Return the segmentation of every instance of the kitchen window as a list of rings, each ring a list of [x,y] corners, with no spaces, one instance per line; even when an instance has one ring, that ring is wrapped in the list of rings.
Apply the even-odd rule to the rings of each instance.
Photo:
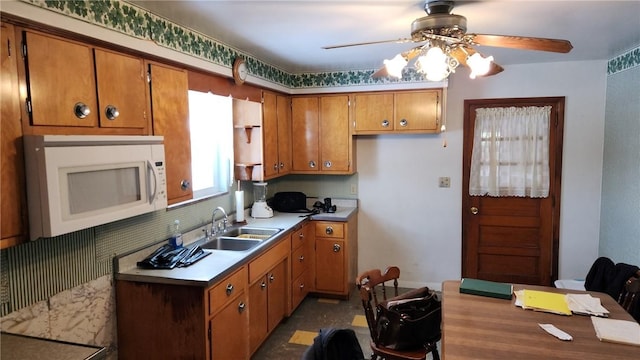
[[[229,187],[233,184],[233,129],[232,102],[231,98],[203,92],[189,90],[189,117],[191,148],[191,157],[193,200],[212,196],[228,192]]]

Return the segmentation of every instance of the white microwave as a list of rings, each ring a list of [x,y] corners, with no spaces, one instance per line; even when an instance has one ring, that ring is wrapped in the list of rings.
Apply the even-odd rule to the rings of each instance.
[[[24,142],[30,239],[35,240],[41,237],[51,237],[166,208],[167,198],[163,136],[44,135],[24,135]]]

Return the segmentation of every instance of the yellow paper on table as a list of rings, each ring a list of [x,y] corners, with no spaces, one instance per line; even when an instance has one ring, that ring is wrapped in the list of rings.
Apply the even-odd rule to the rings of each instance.
[[[533,290],[528,290],[526,289],[522,291],[524,296],[522,305],[524,309],[532,309],[537,311],[541,311],[564,315],[571,315],[572,313],[569,308],[564,294]]]

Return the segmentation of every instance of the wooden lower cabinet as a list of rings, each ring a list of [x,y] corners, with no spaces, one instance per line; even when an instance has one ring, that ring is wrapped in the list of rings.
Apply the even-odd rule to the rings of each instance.
[[[291,306],[289,310],[289,315],[293,312],[306,296],[310,292],[314,290],[314,278],[315,280],[313,261],[314,263],[314,250],[315,228],[313,222],[307,222],[301,228],[294,230],[292,235],[291,274]]]
[[[209,324],[211,331],[211,359],[218,360],[229,360],[248,359],[248,336],[249,331],[248,322],[249,314],[247,306],[247,294],[242,290],[230,303],[225,306],[211,319]]]
[[[285,239],[257,258],[249,263],[249,302],[251,307],[249,323],[249,346],[250,352],[252,355],[287,314],[288,306],[287,296],[289,283],[288,278],[289,274],[288,263],[292,236],[288,235]]]
[[[344,298],[348,298],[350,290],[355,281],[357,269],[357,218],[354,214],[347,222],[313,221],[315,224],[315,292]]]
[[[228,360],[248,359],[248,305],[246,291],[247,267],[243,266],[233,273],[209,288],[192,286],[137,282],[116,280],[116,299],[118,346],[118,359],[203,359]]]

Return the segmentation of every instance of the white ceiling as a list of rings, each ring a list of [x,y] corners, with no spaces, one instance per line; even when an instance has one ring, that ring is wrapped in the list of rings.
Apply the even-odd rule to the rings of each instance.
[[[324,50],[322,46],[350,43],[397,39],[410,37],[411,21],[424,16],[424,0],[287,0],[222,1],[212,0],[154,1],[138,0],[132,2],[174,22],[197,31],[266,63],[290,73],[378,69],[385,58],[392,58],[396,53],[412,48],[412,44],[381,44]],[[457,1],[453,13],[467,17],[467,33],[496,34],[567,39],[574,45],[573,50],[568,54],[486,47],[476,47],[484,55],[493,55],[497,63],[503,65],[543,62],[609,59],[640,44],[640,1],[504,1]]]

